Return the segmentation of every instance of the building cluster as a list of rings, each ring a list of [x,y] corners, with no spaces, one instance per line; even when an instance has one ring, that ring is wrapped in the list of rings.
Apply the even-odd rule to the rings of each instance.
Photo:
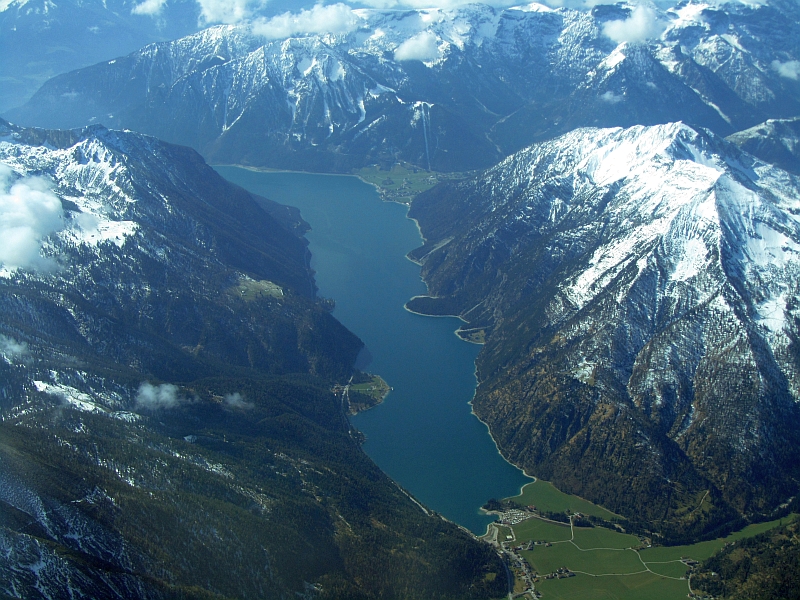
[[[544,579],[563,579],[565,578],[574,577],[576,574],[565,567],[562,567],[557,570],[545,576]]]
[[[516,525],[537,515],[528,507],[528,509],[523,509],[513,508],[499,513],[499,522],[500,524],[509,526]]]

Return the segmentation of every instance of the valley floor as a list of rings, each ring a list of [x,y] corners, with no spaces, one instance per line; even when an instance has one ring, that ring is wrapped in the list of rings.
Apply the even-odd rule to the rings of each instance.
[[[779,520],[751,525],[726,537],[684,546],[654,547],[647,538],[601,527],[578,526],[589,515],[607,517],[609,512],[582,499],[559,492],[548,483],[539,480],[524,487],[522,495],[510,499],[502,511],[491,511],[498,516],[498,522],[490,525],[484,539],[494,544],[502,551],[515,576],[514,597],[574,600],[582,598],[599,598],[613,600],[677,600],[688,597],[702,597],[694,592],[691,585],[691,575],[697,565],[736,540],[752,537],[795,519],[795,515]],[[570,512],[568,523],[546,518],[554,510]],[[574,511],[579,505],[585,512]],[[520,508],[509,508],[516,503]]]

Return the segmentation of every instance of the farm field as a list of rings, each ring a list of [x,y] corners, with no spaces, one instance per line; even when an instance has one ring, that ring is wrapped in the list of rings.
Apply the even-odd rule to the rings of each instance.
[[[555,544],[550,547],[537,546],[534,550],[520,552],[538,574],[545,574],[552,573],[563,567],[580,574],[601,575],[630,574],[646,571],[646,567],[641,561],[636,551],[630,549],[624,550],[600,550],[582,551],[570,542]]]
[[[524,486],[522,492],[519,496],[509,498],[507,499],[522,506],[534,505],[541,512],[563,512],[567,509],[574,513],[578,512],[606,519],[618,519],[619,516],[604,508],[579,497],[564,493],[555,488],[551,483],[539,479]]]
[[[732,541],[760,534],[797,517],[793,515],[784,519],[751,525],[726,537],[685,546],[644,548],[642,539],[637,536],[601,527],[578,527],[571,524],[563,524],[535,516],[512,526],[514,541],[507,546],[517,548],[513,552],[529,564],[532,572],[539,576],[534,585],[544,599],[580,600],[586,598],[606,600],[679,600],[687,597],[691,590],[689,578],[690,566],[685,561],[704,561]],[[608,518],[616,515],[582,499],[560,492],[548,483],[538,481],[524,487],[522,495],[509,499],[522,506],[535,505],[539,511],[554,513],[579,512]],[[503,527],[501,540],[505,539],[507,527]]]
[[[354,174],[364,181],[375,186],[383,199],[406,204],[410,203],[414,196],[429,189],[441,181],[464,178],[470,173],[449,173],[428,171],[407,163],[396,163],[388,171],[377,166],[370,166],[357,170]]]
[[[543,580],[536,584],[537,590],[541,592],[543,600],[669,600],[686,599],[688,592],[688,582],[665,579],[651,573],[646,572],[640,574],[622,577],[592,577],[579,575],[566,579]]]
[[[699,561],[705,560],[724,547],[726,543],[749,537],[752,537],[781,525],[788,523],[796,519],[798,515],[792,515],[782,519],[750,525],[725,537],[689,545],[666,547],[655,547],[644,549],[640,553],[646,562],[679,560],[683,556]]]
[[[571,540],[572,536],[570,525],[564,524],[559,524],[541,519],[533,518],[522,522],[514,527],[515,536],[517,540],[523,542],[532,541],[554,542]]]
[[[574,541],[577,546],[584,550],[588,550],[596,548],[608,548],[619,549],[634,548],[640,545],[639,537],[599,527],[591,528],[574,527]]]

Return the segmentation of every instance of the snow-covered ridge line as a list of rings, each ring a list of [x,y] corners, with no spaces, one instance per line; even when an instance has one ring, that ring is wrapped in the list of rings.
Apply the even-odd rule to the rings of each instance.
[[[680,123],[624,128],[583,128],[526,148],[472,179],[435,188],[413,201],[409,216],[418,220],[427,245],[413,254],[420,261],[431,295],[418,305],[437,315],[437,302],[486,332],[486,345],[477,362],[482,379],[474,403],[476,412],[489,426],[505,453],[533,472],[570,473],[562,483],[595,495],[592,500],[618,501],[632,515],[648,503],[615,499],[631,489],[630,476],[646,479],[649,499],[656,488],[666,496],[684,493],[677,482],[689,468],[707,481],[696,484],[702,493],[710,483],[744,510],[761,510],[752,498],[761,497],[776,505],[771,486],[793,479],[797,464],[788,448],[797,448],[800,419],[800,373],[795,342],[800,326],[800,178],[757,159],[717,135]]]
[[[279,22],[216,26],[175,41],[152,44],[133,54],[52,79],[28,104],[10,115],[57,128],[99,122],[118,128],[130,128],[193,147],[213,162],[240,162],[277,167],[345,171],[394,158],[437,170],[461,171],[487,167],[522,147],[585,125],[609,126],[687,121],[725,136],[770,118],[800,114],[800,91],[791,71],[800,60],[800,11],[782,13],[768,5],[750,7],[691,3],[663,11],[623,5],[599,5],[589,10],[545,9],[535,4],[502,9],[476,4],[447,9],[357,10],[330,34],[303,20]],[[418,107],[426,106],[424,120]]]
[[[113,132],[97,126],[79,130],[60,132],[47,132],[43,130],[22,130],[0,122],[0,133],[6,133],[0,140],[0,166],[3,170],[2,209],[6,217],[4,227],[25,228],[19,236],[8,235],[0,244],[0,276],[9,278],[21,267],[47,272],[59,268],[58,260],[63,246],[96,248],[103,243],[112,243],[121,248],[140,226],[132,219],[131,206],[136,203],[124,157],[124,142]],[[19,215],[19,210],[32,212],[28,224],[19,223],[12,215]],[[130,136],[146,146],[150,143],[144,136]],[[41,202],[42,195],[51,199],[46,205]]]
[[[799,179],[743,153],[709,133],[700,132],[678,123],[660,126],[605,130],[583,129],[513,155],[489,171],[479,187],[496,200],[491,210],[498,210],[497,201],[519,206],[520,198],[513,190],[523,186],[529,203],[534,201],[533,212],[521,212],[516,217],[533,225],[540,214],[549,214],[552,229],[578,212],[587,210],[585,191],[615,190],[615,197],[597,217],[606,223],[606,242],[595,249],[584,267],[562,284],[562,291],[575,310],[580,310],[607,288],[622,270],[633,264],[641,273],[652,267],[651,252],[669,252],[658,259],[665,277],[663,293],[679,301],[689,285],[700,291],[697,302],[702,303],[718,291],[723,281],[711,287],[700,283],[713,269],[710,262],[722,258],[724,271],[744,274],[742,284],[757,301],[752,304],[753,317],[765,335],[778,337],[788,346],[786,329],[790,303],[789,290],[793,291],[800,276],[800,185]],[[571,198],[542,195],[536,189],[557,185],[572,190]]]

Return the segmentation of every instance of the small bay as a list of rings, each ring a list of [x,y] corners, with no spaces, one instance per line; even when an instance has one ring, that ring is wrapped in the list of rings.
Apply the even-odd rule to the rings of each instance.
[[[474,362],[480,347],[460,340],[454,333],[459,319],[423,317],[404,310],[404,303],[413,296],[427,292],[418,267],[404,256],[422,243],[417,226],[406,217],[406,206],[381,201],[374,188],[354,177],[299,173],[261,172],[228,166],[215,168],[225,178],[257,194],[298,208],[312,229],[307,234],[320,295],[336,300],[335,317],[363,340],[372,360],[364,369],[382,376],[393,389],[383,404],[352,418],[353,424],[368,437],[363,449],[385,472],[428,507],[480,535],[492,519],[478,510],[488,499],[516,495],[529,478],[501,457],[485,426],[471,412],[469,402],[475,390]]]

